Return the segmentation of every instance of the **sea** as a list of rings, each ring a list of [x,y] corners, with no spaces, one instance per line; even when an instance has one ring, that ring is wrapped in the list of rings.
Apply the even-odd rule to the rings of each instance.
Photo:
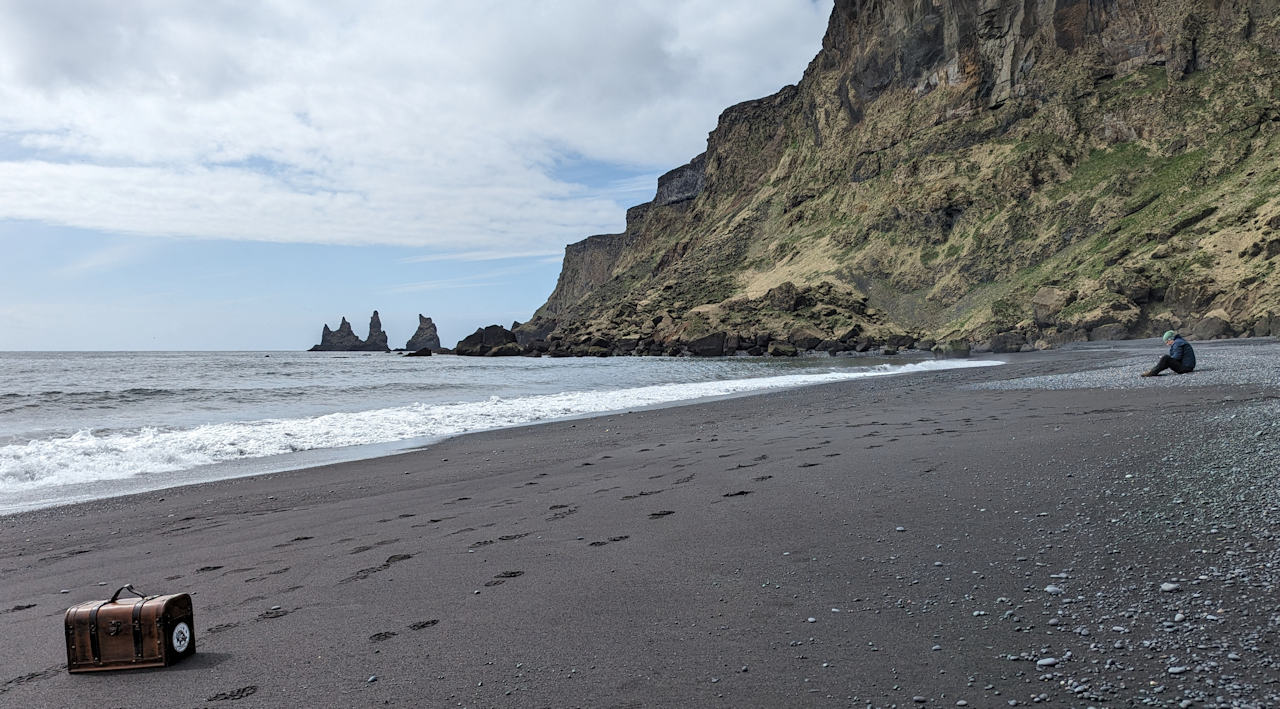
[[[824,356],[789,358],[480,358],[451,356],[405,357],[392,353],[229,352],[0,352],[0,514],[196,483],[389,455],[464,433],[868,377],[905,376],[939,369],[995,365],[995,361]]]

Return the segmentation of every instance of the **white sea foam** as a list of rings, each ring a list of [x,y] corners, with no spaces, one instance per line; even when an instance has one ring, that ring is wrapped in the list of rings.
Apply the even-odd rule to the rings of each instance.
[[[475,401],[432,405],[421,404],[308,417],[211,424],[172,430],[152,428],[99,434],[84,430],[68,437],[48,438],[0,447],[0,502],[6,493],[27,492],[48,487],[126,479],[137,476],[169,473],[215,464],[313,450],[441,437],[564,418],[751,392],[906,373],[1001,364],[993,361],[949,360],[767,377],[671,384]]]

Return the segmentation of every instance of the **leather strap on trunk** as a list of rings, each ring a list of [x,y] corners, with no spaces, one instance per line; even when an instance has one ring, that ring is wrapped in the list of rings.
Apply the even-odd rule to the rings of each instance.
[[[140,661],[143,656],[143,638],[141,624],[141,615],[146,599],[141,599],[135,602],[132,611],[132,620],[133,640],[135,655],[135,661]]]
[[[100,608],[112,602],[109,600],[100,603],[91,610],[89,620],[90,646],[92,660],[97,664],[101,664],[101,653],[97,619]]]

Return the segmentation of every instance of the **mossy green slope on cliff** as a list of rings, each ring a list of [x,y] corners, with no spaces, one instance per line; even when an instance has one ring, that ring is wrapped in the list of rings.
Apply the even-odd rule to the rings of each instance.
[[[570,256],[556,293],[524,328],[535,335],[687,342],[712,332],[780,338],[955,338],[1049,345],[1077,339],[1143,336],[1173,328],[1217,334],[1269,333],[1280,296],[1280,9],[1275,2],[1210,3],[1129,1],[1096,16],[1089,3],[1057,2],[1057,13],[1038,18],[1013,1],[979,14],[966,3],[836,3],[824,47],[797,86],[726,110],[697,166],[701,180],[693,198],[640,210],[585,281]]]

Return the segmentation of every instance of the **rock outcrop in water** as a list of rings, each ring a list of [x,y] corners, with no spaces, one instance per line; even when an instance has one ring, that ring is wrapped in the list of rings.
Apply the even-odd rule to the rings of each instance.
[[[528,350],[567,354],[661,354],[726,351],[788,351],[776,343],[834,351],[960,342],[1001,351],[1053,346],[1076,340],[1149,336],[1171,328],[1208,337],[1275,333],[1280,297],[1280,0],[934,0],[836,0],[822,47],[798,84],[724,110],[702,156],[660,178],[654,200],[629,210],[624,233],[593,236],[567,247],[560,279],[546,303],[514,333]]]
[[[368,337],[363,340],[355,335],[349,322],[343,317],[337,330],[332,330],[325,324],[322,333],[321,342],[313,347],[308,351],[352,351],[389,352],[387,335],[382,329],[379,315],[376,309],[371,316]]]
[[[497,324],[478,329],[472,334],[458,342],[454,350],[455,354],[465,356],[514,356],[524,354],[525,350],[517,341],[516,336],[509,330]]]
[[[406,342],[405,349],[413,352],[424,350],[437,351],[441,350],[441,342],[438,335],[436,326],[431,318],[418,314],[419,324],[415,334]]]

